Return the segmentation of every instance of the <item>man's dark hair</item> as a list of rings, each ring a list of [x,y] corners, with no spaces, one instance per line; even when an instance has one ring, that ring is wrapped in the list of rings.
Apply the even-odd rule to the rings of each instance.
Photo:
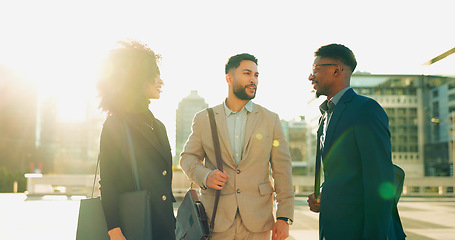
[[[350,49],[343,45],[339,44],[330,44],[320,47],[315,53],[315,57],[328,58],[340,61],[341,62],[347,66],[350,67],[352,72],[354,72],[355,67],[356,69],[357,62],[354,54]]]
[[[241,53],[243,54],[238,54],[229,58],[229,59],[225,66],[225,74],[228,74],[231,69],[235,69],[239,67],[241,61],[246,60],[253,61],[257,66],[257,61],[258,61],[255,56],[252,55],[247,53]]]

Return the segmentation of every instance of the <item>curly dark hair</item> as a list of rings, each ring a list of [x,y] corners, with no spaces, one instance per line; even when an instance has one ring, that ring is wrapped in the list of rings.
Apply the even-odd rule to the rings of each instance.
[[[343,45],[339,44],[330,44],[321,47],[314,53],[315,57],[328,58],[340,61],[341,62],[350,68],[353,73],[356,67],[357,63],[354,53],[347,47]]]
[[[118,41],[118,47],[111,50],[104,62],[101,70],[101,74],[97,84],[98,93],[100,98],[100,103],[99,107],[110,115],[115,112],[121,112],[125,110],[125,106],[129,104],[136,104],[148,106],[150,102],[143,93],[144,84],[154,80],[160,73],[157,63],[161,56],[156,54],[146,45],[138,41],[133,40],[131,41]]]
[[[229,59],[225,66],[225,74],[228,74],[231,69],[235,69],[239,67],[241,61],[246,60],[253,61],[257,66],[258,62],[257,64],[258,61],[255,56],[252,55],[247,53],[241,53],[243,54],[238,54],[229,58]]]

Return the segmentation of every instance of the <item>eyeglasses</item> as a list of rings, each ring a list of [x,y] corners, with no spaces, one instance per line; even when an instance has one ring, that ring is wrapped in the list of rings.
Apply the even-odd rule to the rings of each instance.
[[[338,64],[313,64],[312,69],[312,75],[315,75],[315,69],[316,67],[329,66],[338,66]],[[343,68],[340,69],[343,71]]]

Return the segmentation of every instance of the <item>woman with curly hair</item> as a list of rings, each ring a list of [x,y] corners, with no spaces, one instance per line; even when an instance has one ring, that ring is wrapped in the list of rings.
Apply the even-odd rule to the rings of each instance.
[[[146,45],[136,41],[125,42],[121,41],[118,48],[111,50],[102,69],[102,73],[97,85],[100,99],[100,108],[107,113],[107,118],[103,126],[100,142],[100,169],[101,197],[109,235],[111,240],[124,239],[120,223],[118,206],[119,202],[119,196],[123,193],[136,190],[135,179],[131,167],[127,144],[126,124],[130,132],[137,166],[138,177],[142,190],[147,189],[151,196],[152,234],[153,239],[175,239],[175,219],[173,211],[173,202],[175,202],[171,187],[172,177],[172,162],[171,151],[165,127],[152,113],[149,109],[150,99],[159,99],[163,83],[157,63],[159,57]]]

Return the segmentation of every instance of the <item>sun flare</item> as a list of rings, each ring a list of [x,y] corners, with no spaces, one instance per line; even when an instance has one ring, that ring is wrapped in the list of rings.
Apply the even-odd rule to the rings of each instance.
[[[58,119],[65,120],[76,120],[80,121],[85,120],[87,111],[87,105],[96,100],[96,81],[98,74],[100,61],[104,56],[105,52],[98,49],[88,49],[85,46],[81,49],[86,49],[83,53],[61,54],[57,51],[51,52],[38,63],[36,63],[32,66],[23,66],[33,79],[37,82],[40,99],[40,101],[50,98],[54,98],[56,102],[57,112]]]

